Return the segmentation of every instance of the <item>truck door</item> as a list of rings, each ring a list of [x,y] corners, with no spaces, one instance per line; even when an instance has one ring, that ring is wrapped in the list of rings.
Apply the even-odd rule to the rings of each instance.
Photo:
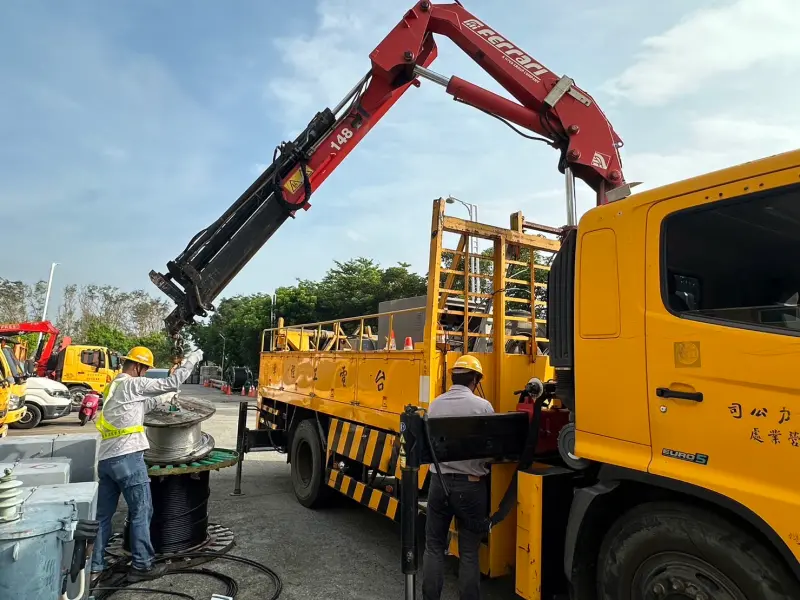
[[[699,192],[665,199],[650,206],[647,223],[646,343],[650,421],[653,451],[650,472],[691,483],[727,496],[761,516],[800,555],[800,526],[795,517],[800,498],[796,485],[800,470],[800,318],[798,303],[800,285],[800,186],[797,182],[800,169],[794,168],[746,178]]]

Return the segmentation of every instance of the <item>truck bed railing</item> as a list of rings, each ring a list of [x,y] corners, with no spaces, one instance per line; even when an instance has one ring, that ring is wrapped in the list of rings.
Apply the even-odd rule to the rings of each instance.
[[[261,345],[262,351],[399,351],[403,351],[403,340],[393,342],[394,320],[397,315],[413,313],[425,313],[425,306],[338,319],[293,325],[284,325],[282,317],[277,327],[265,329],[262,333]],[[382,318],[388,318],[388,335],[379,341],[378,335],[373,334],[371,321],[375,322]],[[352,333],[347,334],[344,325],[357,324]],[[269,333],[269,347],[267,350],[267,337]],[[384,346],[374,347],[382,342]],[[423,340],[412,340],[417,343]]]

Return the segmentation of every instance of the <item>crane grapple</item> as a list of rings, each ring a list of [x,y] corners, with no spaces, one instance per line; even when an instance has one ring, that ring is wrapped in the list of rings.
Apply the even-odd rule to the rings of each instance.
[[[334,115],[328,108],[316,115],[303,132],[292,142],[284,144],[277,150],[273,162],[219,219],[195,236],[183,252],[174,260],[167,263],[167,274],[150,271],[150,279],[175,302],[176,307],[166,319],[167,330],[173,335],[184,326],[193,322],[194,316],[204,316],[213,309],[213,301],[232,279],[288,218],[293,216],[297,208],[307,208],[311,190],[305,165],[314,147],[329,131],[335,122]],[[292,191],[301,190],[304,200],[299,206],[285,201],[280,184],[299,167],[302,178],[288,184]]]

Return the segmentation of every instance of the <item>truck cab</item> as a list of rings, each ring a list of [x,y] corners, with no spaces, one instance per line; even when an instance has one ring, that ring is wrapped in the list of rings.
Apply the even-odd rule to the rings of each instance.
[[[17,360],[10,345],[4,343],[0,348],[0,437],[5,437],[9,424],[19,421],[26,415],[25,400],[26,387],[25,382],[26,377],[21,365]]]
[[[56,368],[56,379],[68,387],[74,406],[79,406],[84,395],[90,391],[94,391],[101,394],[105,387],[121,371],[121,362],[118,354],[103,346],[87,345],[68,345],[59,352]]]

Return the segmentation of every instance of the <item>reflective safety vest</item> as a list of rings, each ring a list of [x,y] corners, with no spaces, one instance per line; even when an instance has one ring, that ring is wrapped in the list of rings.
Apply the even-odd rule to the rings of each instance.
[[[98,431],[100,432],[102,439],[110,439],[132,434],[137,433],[143,433],[144,429],[143,425],[136,425],[119,429],[110,424],[105,418],[102,411],[99,411],[95,424]],[[111,397],[118,385],[118,381],[114,379],[104,390],[103,395],[105,400]]]

